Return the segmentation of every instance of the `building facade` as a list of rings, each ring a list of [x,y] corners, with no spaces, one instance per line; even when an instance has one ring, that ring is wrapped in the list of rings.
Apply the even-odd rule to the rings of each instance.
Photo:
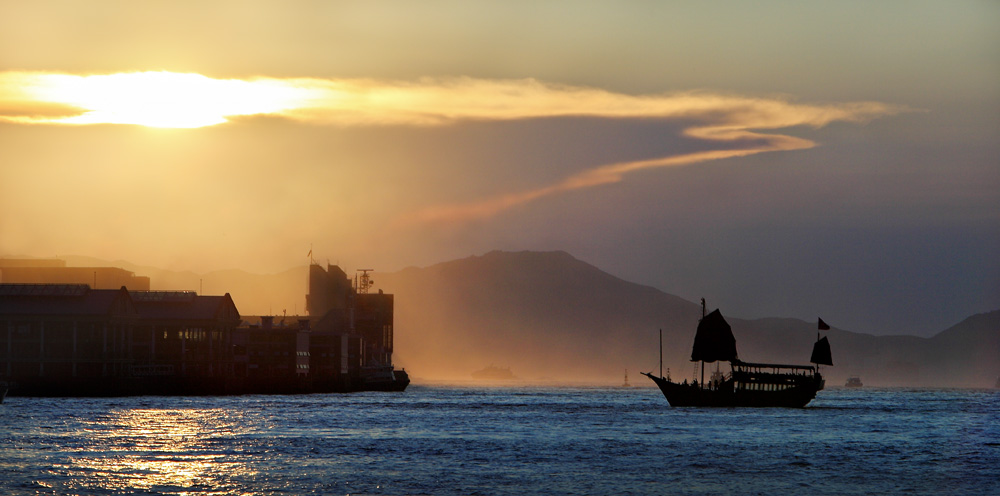
[[[85,284],[0,284],[0,380],[9,384],[11,395],[88,396],[96,395],[344,392],[366,390],[402,390],[410,383],[407,374],[392,367],[393,295],[359,293],[343,271],[332,265],[328,271],[313,265],[310,274],[310,311],[326,310],[323,315],[288,321],[267,316],[252,324],[242,319],[230,295],[203,296],[191,291],[130,291],[124,286],[117,289],[95,289]]]
[[[172,393],[183,390],[199,393],[225,389],[226,381],[235,377],[237,359],[232,342],[240,317],[230,296],[199,296],[190,292],[153,292],[95,289],[79,284],[0,284],[0,379],[11,385],[11,393],[69,396]]]

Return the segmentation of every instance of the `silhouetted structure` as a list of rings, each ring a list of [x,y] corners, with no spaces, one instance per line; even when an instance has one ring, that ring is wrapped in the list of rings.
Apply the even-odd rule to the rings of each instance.
[[[392,294],[376,293],[367,293],[372,283],[369,275],[370,269],[362,269],[353,283],[339,266],[329,264],[326,269],[316,264],[311,264],[309,272],[309,291],[306,304],[310,317],[316,320],[311,339],[315,342],[311,347],[311,365],[324,380],[345,380],[339,376],[358,369],[358,377],[350,380],[360,380],[367,389],[390,390],[404,390],[409,382],[406,372],[395,370],[392,363],[393,341],[394,299]]]
[[[313,317],[324,317],[332,310],[343,314],[345,319],[349,301],[353,291],[351,281],[340,267],[335,265],[328,265],[326,271],[319,264],[310,264],[308,285],[310,290],[306,296],[306,305],[307,313]]]
[[[223,296],[202,296],[190,291],[130,291],[129,295],[138,314],[138,318],[131,326],[130,348],[128,357],[132,362],[133,374],[138,375],[215,378],[235,376],[237,359],[233,346],[240,341],[233,332],[240,323],[240,316],[232,299],[228,293]]]
[[[84,284],[0,284],[0,383],[8,383],[13,395],[89,396],[98,395],[342,392],[369,390],[403,390],[410,383],[405,372],[392,369],[392,294],[358,294],[341,270],[332,267],[329,272],[318,269],[327,280],[314,280],[311,271],[310,286],[320,290],[307,299],[321,303],[327,312],[322,318],[311,317],[288,322],[264,315],[257,324],[244,324],[231,296],[202,296],[190,291],[130,291],[126,289],[94,289]]]
[[[0,372],[14,394],[74,396],[142,394],[216,393],[225,392],[225,379],[233,377],[232,332],[239,323],[239,315],[229,295],[204,297],[190,292],[129,292],[124,286],[117,290],[93,289],[83,284],[0,284]]]
[[[818,370],[818,364],[832,365],[831,353],[827,338],[818,339],[812,353],[813,366],[790,365],[742,362],[738,357],[735,338],[729,326],[718,309],[705,316],[705,302],[702,298],[703,316],[699,322],[690,361],[701,362],[701,381],[675,383],[669,377],[655,376],[650,373],[643,373],[657,385],[671,406],[733,407],[738,406],[773,407],[803,407],[813,399],[818,391],[823,389],[825,382]],[[717,369],[707,384],[704,379],[704,362],[729,361],[732,373],[726,375]]]

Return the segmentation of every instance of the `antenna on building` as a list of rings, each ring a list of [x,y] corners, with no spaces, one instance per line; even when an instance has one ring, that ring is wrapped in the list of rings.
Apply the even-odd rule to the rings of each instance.
[[[357,272],[361,272],[357,285],[357,289],[356,289],[359,294],[367,294],[374,282],[368,273],[374,271],[374,269],[357,269]]]

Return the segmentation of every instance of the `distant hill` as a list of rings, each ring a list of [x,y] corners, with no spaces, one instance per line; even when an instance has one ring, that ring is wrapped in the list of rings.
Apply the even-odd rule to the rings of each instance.
[[[690,343],[689,331],[700,315],[700,306],[652,288],[621,280],[561,252],[528,252],[514,253],[492,252],[485,255],[448,262],[422,269],[410,268],[396,273],[379,275],[379,286],[396,295],[396,347],[401,363],[419,362],[412,366],[417,377],[424,373],[460,378],[491,363],[509,366],[520,377],[565,380],[621,380],[626,368],[650,370],[657,365],[657,329],[663,327],[666,337],[683,335],[685,349]],[[667,348],[667,355],[683,355],[679,348]]]
[[[627,368],[634,384],[648,382],[637,373],[658,368],[658,328],[663,330],[663,364],[677,378],[692,378],[695,366],[688,359],[701,309],[699,305],[650,287],[618,279],[564,252],[496,252],[397,272],[375,274],[376,287],[395,294],[395,360],[416,378],[471,380],[471,373],[494,363],[527,380],[543,380],[620,383]],[[872,336],[835,328],[823,332],[831,341],[835,366],[822,368],[830,386],[842,385],[848,376],[859,375],[867,386],[949,386],[992,387],[1000,374],[1000,310],[973,316],[930,338],[910,336]],[[69,265],[118,266],[151,278],[152,289],[201,289],[204,294],[230,293],[242,314],[303,314],[308,271],[305,266],[266,276],[231,270],[201,274],[169,271],[123,263],[67,256]],[[720,309],[733,328],[742,360],[800,364],[806,364],[816,335],[816,323],[787,318],[741,319]]]
[[[701,313],[700,305],[652,288],[618,279],[563,252],[493,252],[420,269],[411,268],[395,273],[379,275],[380,287],[396,295],[396,345],[398,361],[418,375],[461,377],[490,363],[507,365],[521,377],[543,379],[618,382],[627,367],[633,374],[658,368],[657,329],[663,329],[663,358],[673,377],[693,377],[694,365],[689,360],[694,331]],[[876,336],[837,329],[823,332],[832,342],[835,367],[823,367],[829,386],[842,385],[850,375],[860,375],[868,385],[953,386],[991,387],[1000,375],[1000,311],[969,319],[930,339],[911,336]],[[777,318],[747,320],[725,315],[736,335],[739,354],[743,360],[799,364],[807,363],[817,331],[815,322]]]
[[[929,339],[930,346],[924,357],[928,365],[939,374],[939,379],[946,384],[956,383],[983,386],[995,385],[1000,377],[1000,368],[996,365],[1000,357],[1000,310],[972,316]]]

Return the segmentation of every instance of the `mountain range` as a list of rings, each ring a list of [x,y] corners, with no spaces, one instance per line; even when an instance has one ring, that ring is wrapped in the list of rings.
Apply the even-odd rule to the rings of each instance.
[[[497,252],[391,273],[377,273],[375,287],[395,295],[395,361],[417,379],[470,380],[472,372],[490,365],[510,368],[517,376],[528,380],[603,383],[620,383],[627,369],[634,384],[646,384],[637,372],[659,372],[659,333],[662,329],[663,370],[676,379],[693,378],[701,373],[689,359],[695,330],[702,311],[700,304],[612,276],[564,252]],[[860,376],[867,386],[992,387],[1000,374],[1000,310],[972,316],[929,338],[901,335],[874,336],[837,328],[821,331],[832,342],[834,366],[822,368],[830,386],[843,384],[849,376]],[[275,315],[303,313],[308,271],[305,266],[270,275],[257,275],[235,270],[197,274],[66,256],[69,265],[119,266],[151,278],[152,289],[194,289],[206,294],[230,293],[243,315],[267,313]],[[751,362],[806,364],[817,333],[817,323],[788,318],[741,319],[720,309],[736,335],[739,358]]]

